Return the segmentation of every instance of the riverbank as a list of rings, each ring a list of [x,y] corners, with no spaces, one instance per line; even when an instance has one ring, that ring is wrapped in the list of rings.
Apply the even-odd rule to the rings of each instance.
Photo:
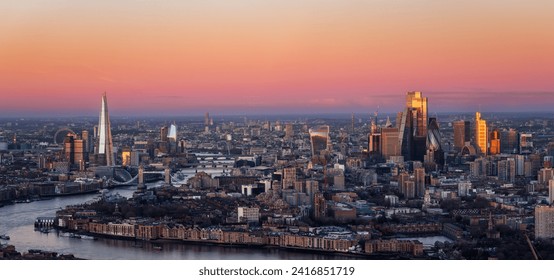
[[[79,231],[58,230],[61,232],[72,232],[70,233],[92,236],[99,239],[110,240],[121,240],[135,243],[131,247],[142,248],[148,251],[162,251],[174,245],[189,245],[204,246],[222,248],[233,248],[251,250],[255,250],[261,253],[266,253],[278,251],[285,252],[289,252],[305,254],[315,254],[330,257],[334,259],[371,260],[386,260],[403,259],[407,260],[416,259],[425,259],[424,257],[407,254],[391,253],[375,252],[371,254],[367,254],[363,252],[349,252],[333,251],[313,248],[309,248],[289,246],[283,246],[263,244],[251,244],[229,243],[224,243],[213,240],[181,240],[160,238],[152,240],[145,240],[127,236],[118,236]]]
[[[0,260],[81,260],[80,258],[76,258],[73,254],[60,254],[56,252],[47,251],[35,249],[32,249],[27,252],[21,253],[16,250],[15,246],[8,244],[2,244],[0,247]]]

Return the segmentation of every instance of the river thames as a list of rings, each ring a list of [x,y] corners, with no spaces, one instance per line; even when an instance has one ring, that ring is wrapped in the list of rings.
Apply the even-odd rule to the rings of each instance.
[[[18,251],[23,252],[33,249],[37,249],[57,252],[61,254],[72,254],[78,258],[98,260],[244,260],[314,260],[337,259],[349,259],[342,255],[320,254],[269,248],[251,248],[183,243],[165,243],[162,250],[154,248],[151,243],[135,243],[135,241],[100,238],[96,240],[79,239],[64,237],[61,233],[54,230],[49,233],[43,233],[34,230],[34,222],[36,217],[54,217],[56,211],[61,209],[68,205],[81,204],[99,199],[99,194],[89,194],[63,197],[56,197],[52,199],[9,205],[0,208],[0,234],[7,234],[11,238],[8,242],[2,240],[2,244],[7,243],[15,246]],[[131,197],[137,187],[125,187],[110,190],[108,194],[118,193],[125,197]]]

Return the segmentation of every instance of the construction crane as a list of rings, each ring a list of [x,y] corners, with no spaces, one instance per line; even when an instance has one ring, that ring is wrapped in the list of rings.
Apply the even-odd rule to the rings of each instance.
[[[536,248],[535,248],[527,234],[525,232],[525,237],[529,247],[532,253],[535,260],[540,260],[542,259],[536,250]]]

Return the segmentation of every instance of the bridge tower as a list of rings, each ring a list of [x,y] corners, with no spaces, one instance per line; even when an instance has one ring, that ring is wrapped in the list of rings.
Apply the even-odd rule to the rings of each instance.
[[[146,190],[146,186],[144,182],[144,168],[142,164],[139,166],[138,175],[138,181],[137,192],[143,192]]]

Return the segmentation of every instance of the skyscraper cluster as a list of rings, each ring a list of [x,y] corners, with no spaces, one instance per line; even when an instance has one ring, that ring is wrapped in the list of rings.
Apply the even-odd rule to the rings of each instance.
[[[395,157],[402,156],[404,161],[414,161],[425,162],[427,166],[432,169],[441,168],[444,163],[444,153],[441,142],[441,135],[437,118],[428,118],[428,99],[420,92],[408,92],[406,95],[406,105],[405,109],[397,114],[396,126],[393,126],[388,119],[386,124],[382,128],[377,125],[375,120],[372,121],[370,134],[368,140],[369,144],[368,151],[372,156],[379,156],[387,160]]]
[[[423,161],[426,150],[426,146],[428,123],[428,99],[422,96],[422,92],[408,92],[406,96],[406,107],[404,111],[397,114],[397,126],[399,127],[400,143],[401,152],[405,160],[412,161]]]

